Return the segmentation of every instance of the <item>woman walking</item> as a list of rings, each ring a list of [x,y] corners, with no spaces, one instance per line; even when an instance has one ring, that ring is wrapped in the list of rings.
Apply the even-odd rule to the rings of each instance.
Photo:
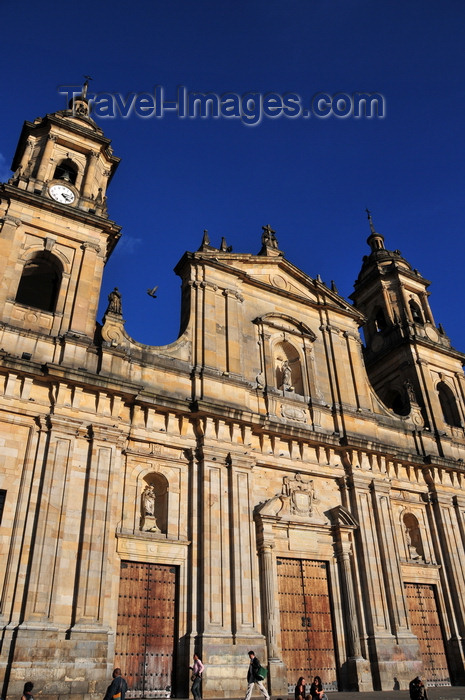
[[[189,667],[192,671],[192,677],[191,675],[192,684],[191,691],[193,695],[194,700],[201,700],[201,686],[202,674],[205,667],[199,657],[195,652],[193,656],[194,661],[193,666]]]

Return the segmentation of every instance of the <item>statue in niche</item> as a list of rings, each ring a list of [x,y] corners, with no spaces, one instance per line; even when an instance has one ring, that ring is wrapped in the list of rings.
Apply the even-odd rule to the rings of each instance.
[[[142,493],[141,499],[142,503],[141,512],[141,530],[148,532],[160,532],[159,526],[158,528],[155,515],[156,499],[156,493],[154,487],[148,483]]]
[[[155,516],[155,500],[156,498],[153,486],[147,485],[142,494],[143,508],[143,515]]]
[[[418,548],[418,543],[414,543],[412,540],[412,532],[410,528],[406,526],[405,531],[405,536],[409,555],[409,559],[414,561],[423,559],[422,554],[417,550],[421,548],[421,543]]]
[[[281,388],[285,391],[293,391],[294,387],[292,386],[292,382],[291,369],[287,360],[284,360],[281,367],[282,379],[282,383]]]
[[[413,404],[418,404],[416,397],[415,391],[412,382],[408,379],[404,381],[404,387],[406,391],[410,404],[415,403]]]
[[[297,515],[310,517],[313,513],[313,504],[318,500],[315,495],[314,484],[313,479],[298,473],[293,477],[283,477],[283,495],[290,497],[290,509],[292,514]]]

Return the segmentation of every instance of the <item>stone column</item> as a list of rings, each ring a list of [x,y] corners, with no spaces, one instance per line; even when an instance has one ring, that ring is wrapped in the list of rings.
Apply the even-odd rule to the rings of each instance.
[[[287,695],[288,690],[286,666],[283,662],[278,642],[280,631],[280,623],[276,563],[273,553],[274,547],[273,519],[261,514],[257,514],[256,518],[258,533],[257,537],[260,568],[261,596],[263,611],[263,619],[268,658],[269,672],[268,680],[270,693],[274,695]]]
[[[70,607],[68,602],[66,611],[56,608],[60,601],[56,594],[62,567],[70,568],[71,576],[76,562],[77,543],[76,534],[79,530],[79,524],[75,518],[77,512],[72,507],[69,511],[66,506],[71,503],[81,508],[83,494],[75,490],[71,493],[73,485],[71,477],[74,445],[76,431],[80,426],[80,422],[51,415],[48,419],[48,440],[46,458],[43,469],[43,485],[35,532],[35,543],[31,568],[27,603],[24,618],[26,622],[44,624],[52,623],[57,618],[64,625],[69,624]],[[74,543],[70,543],[72,532]],[[62,613],[68,617],[62,617]]]
[[[341,575],[342,589],[347,610],[348,651],[349,657],[356,658],[362,658],[361,650],[354,591],[352,582],[350,562],[349,556],[351,551],[351,546],[350,542],[341,542],[336,544],[336,550],[337,558]]]
[[[322,322],[319,328],[321,332],[328,371],[329,383],[331,394],[331,401],[334,409],[332,413],[333,428],[336,433],[344,432],[344,415],[341,409],[341,388],[338,376],[337,367],[333,343],[333,334],[338,334],[338,330],[330,325],[327,321],[327,314],[322,314]]]
[[[22,608],[29,594],[28,581],[26,576],[15,577],[15,571],[27,571],[31,543],[34,541],[36,526],[34,517],[39,507],[38,503],[40,496],[40,483],[34,478],[35,470],[42,463],[47,446],[48,432],[46,423],[39,417],[34,418],[27,416],[21,418],[16,414],[12,414],[8,424],[17,445],[18,458],[16,469],[18,484],[18,492],[17,511],[8,544],[3,548],[4,570],[0,574],[0,583],[2,591],[2,612],[4,620],[8,619],[8,626],[11,631],[20,621],[22,616]],[[2,432],[7,427],[3,425]]]
[[[121,451],[125,435],[107,426],[103,429],[93,425],[87,430],[81,430],[81,439],[86,439],[88,451],[88,464],[83,460],[76,465],[75,481],[85,479],[85,500],[87,508],[81,524],[79,567],[79,584],[77,589],[75,623],[72,629],[72,636],[79,632],[87,634],[99,628],[104,622],[104,613],[103,602],[105,594],[105,579],[112,573],[107,569],[105,551],[113,524],[111,509],[112,489],[117,490],[119,482],[118,477],[121,460]]]
[[[441,569],[443,574],[447,579],[447,587],[450,591],[451,601],[454,611],[452,628],[456,628],[461,638],[465,637],[465,601],[463,591],[463,583],[465,576],[465,550],[463,536],[465,498],[457,495],[452,499],[450,494],[434,492],[430,495],[432,514],[434,518],[440,549],[438,560],[442,564]]]
[[[416,361],[419,368],[419,377],[421,390],[424,401],[424,405],[427,417],[427,421],[431,430],[437,430],[437,427],[435,417],[436,413],[440,416],[442,416],[442,411],[435,411],[436,407],[431,405],[431,397],[434,397],[437,403],[439,408],[439,401],[437,397],[437,394],[431,380],[431,373],[429,370],[428,363],[425,359],[418,358]]]
[[[240,319],[240,305],[243,301],[243,297],[237,292],[226,288],[223,292],[225,299],[225,323],[226,345],[226,371],[232,374],[242,376],[241,347],[240,329],[242,326]]]
[[[340,410],[340,416],[341,428],[343,428],[345,420],[343,410],[343,406],[353,406],[355,402],[352,377],[348,369],[348,362],[347,345],[344,336],[339,329],[328,324],[327,326],[328,336],[328,357],[331,357],[332,370],[334,381],[334,399]]]
[[[353,397],[358,410],[371,410],[371,398],[368,391],[369,385],[366,380],[366,372],[361,350],[362,344],[359,334],[346,331],[343,336],[346,338],[348,356],[353,382]]]
[[[196,374],[200,376],[200,380],[195,388],[194,396],[200,398],[202,394],[202,387],[201,376],[205,362],[204,357],[204,314],[203,310],[204,306],[204,293],[205,285],[199,278],[188,282],[191,289],[191,305],[194,323],[193,342],[193,357]],[[203,271],[195,268],[194,272],[197,277],[200,277]]]
[[[96,168],[98,160],[98,153],[93,151],[88,154],[87,164],[87,168],[84,181],[83,188],[83,196],[90,199],[93,190],[95,173]]]
[[[199,592],[202,602],[199,608],[199,629],[204,640],[203,654],[208,655],[206,639],[212,640],[213,645],[222,645],[229,642],[231,635],[231,604],[230,583],[231,577],[230,562],[229,517],[227,495],[227,473],[223,455],[202,445],[198,450],[200,476],[197,508],[200,515],[199,526],[202,536],[199,545]],[[205,418],[203,428],[205,442],[209,439],[210,431],[214,429],[214,424],[209,418]]]
[[[217,285],[204,281],[200,285],[203,297],[200,317],[203,331],[203,368],[212,368],[219,369],[224,372],[227,367],[227,353],[224,309],[219,291]]]
[[[3,322],[10,322],[12,307],[11,303],[6,304],[8,299],[14,299],[16,294],[19,281],[17,266],[18,258],[21,254],[22,237],[17,230],[22,224],[21,220],[7,215],[2,219],[0,219],[0,279],[2,279],[2,283],[0,291],[0,307],[2,310],[1,318]]]
[[[380,545],[380,553],[384,576],[386,591],[388,597],[392,631],[397,635],[404,634],[408,629],[408,619],[407,606],[398,556],[397,544],[393,537],[394,528],[392,520],[392,513],[390,501],[390,483],[373,480],[372,485],[373,500],[378,526],[378,534]]]
[[[39,181],[44,181],[47,174],[47,169],[50,163],[50,160],[56,139],[56,136],[49,134],[43,151],[40,164],[38,170],[36,179]]]
[[[407,294],[404,284],[400,283],[401,300],[399,300],[403,302],[403,310],[408,322],[412,324],[414,323],[414,321]],[[402,312],[402,306],[401,309]]]
[[[341,594],[347,639],[347,657],[343,665],[343,683],[349,690],[362,691],[373,691],[373,683],[370,664],[362,655],[358,617],[350,557],[352,550],[352,540],[354,531],[358,529],[358,524],[347,509],[343,507],[333,508],[333,529],[336,541],[335,548],[341,585]]]
[[[422,308],[426,320],[427,320],[434,325],[434,319],[428,301],[428,293],[425,291],[419,294],[421,300]]]
[[[277,631],[278,627],[276,599],[277,594],[275,588],[274,574],[273,553],[272,554],[273,545],[269,544],[262,544],[259,550],[263,584],[263,611],[268,652],[268,658],[270,662],[279,660],[279,655],[277,645]]]
[[[40,524],[39,514],[46,501],[41,487],[41,470],[45,470],[45,466],[49,440],[49,428],[46,418],[37,416],[34,421],[37,429],[31,428],[31,441],[30,448],[24,456],[23,468],[18,495],[18,508],[15,520],[15,530],[12,534],[10,554],[5,559],[6,564],[5,579],[2,583],[2,609],[4,624],[4,631],[2,637],[2,659],[0,663],[0,680],[8,679],[9,695],[20,694],[25,680],[25,668],[30,669],[33,662],[33,650],[38,649],[39,653],[44,654],[44,647],[55,644],[56,627],[49,621],[32,620],[30,601],[36,593],[38,583],[36,577],[31,574],[31,559],[39,547],[37,530]],[[32,568],[36,569],[35,561],[32,561]],[[22,573],[16,577],[15,570]],[[36,669],[40,660],[33,665]],[[14,416],[16,422],[18,417]]]
[[[383,283],[382,288],[382,293],[384,301],[384,306],[386,317],[386,321],[391,320],[392,323],[394,323],[394,316],[391,299],[390,299],[388,291]]]
[[[462,370],[454,374],[455,384],[457,388],[457,393],[459,398],[457,402],[457,409],[458,409],[462,424],[462,426],[465,426],[465,394],[464,390],[465,386],[465,377]]]
[[[399,677],[399,673],[393,660],[396,656],[396,640],[392,634],[390,615],[390,599],[386,587],[383,566],[384,558],[382,552],[382,546],[376,514],[377,507],[372,493],[371,484],[372,480],[360,473],[351,477],[351,509],[359,524],[357,561],[360,574],[362,601],[368,636],[367,640],[369,653],[372,658],[373,676],[378,676],[381,689],[392,689],[392,677]]]
[[[441,592],[441,597],[444,601],[444,636],[448,639],[447,652],[451,673],[457,683],[465,684],[465,653],[463,647],[464,630],[463,563],[465,556],[464,543],[464,514],[460,512],[464,504],[464,497],[453,497],[449,494],[437,492],[435,482],[438,477],[435,467],[425,471],[425,477],[430,487],[426,508],[429,524],[434,545],[434,556],[439,568]]]
[[[69,330],[93,338],[104,263],[103,254],[99,245],[93,242],[86,242],[81,245],[82,253],[80,268],[76,270],[78,278],[73,277],[74,291],[69,284],[69,292],[75,291],[72,297],[72,308],[70,308],[70,298],[65,305],[65,313],[63,317],[63,333],[67,330],[67,318],[69,318]]]
[[[359,559],[359,565],[362,570],[362,576],[365,583],[364,588],[364,602],[367,613],[367,623],[369,635],[374,635],[380,632],[387,633],[389,626],[385,616],[387,607],[382,574],[380,568],[380,557],[376,530],[374,526],[374,517],[369,488],[370,482],[362,477],[352,476],[350,483],[352,490],[353,509],[360,524],[360,546],[362,555]]]
[[[20,167],[20,175],[24,176],[27,167],[31,158],[32,153],[33,149],[33,143],[28,140],[21,158]]]

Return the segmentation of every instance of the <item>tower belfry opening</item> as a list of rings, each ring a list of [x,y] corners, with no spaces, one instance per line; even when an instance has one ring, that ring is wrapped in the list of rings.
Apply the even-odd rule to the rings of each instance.
[[[20,304],[26,305],[54,313],[61,282],[62,270],[58,260],[50,255],[42,254],[38,254],[25,264],[19,284],[16,296],[16,302]]]

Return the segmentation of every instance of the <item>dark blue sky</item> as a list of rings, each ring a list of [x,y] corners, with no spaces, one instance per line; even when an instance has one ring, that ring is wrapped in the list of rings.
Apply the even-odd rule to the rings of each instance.
[[[379,92],[385,97],[385,119],[326,118],[316,119],[265,118],[256,126],[246,126],[238,119],[179,119],[172,113],[161,119],[122,118],[98,120],[122,161],[108,192],[109,216],[123,227],[123,237],[107,266],[102,289],[102,314],[111,288],[121,288],[126,329],[138,341],[159,345],[175,340],[179,324],[180,284],[172,269],[185,251],[198,249],[206,227],[213,245],[219,245],[223,235],[236,252],[259,252],[262,225],[271,223],[286,257],[313,278],[318,274],[329,284],[334,279],[341,294],[347,298],[359,271],[369,231],[364,210],[368,205],[389,249],[398,249],[432,284],[430,301],[437,323],[442,322],[455,347],[465,352],[463,265],[464,252],[465,120],[465,4],[460,0],[243,0],[97,0],[68,3],[3,0],[1,7],[3,68],[1,86],[0,179],[7,178],[22,122],[66,107],[64,97],[58,94],[58,85],[80,83],[84,74],[92,75],[91,89],[100,92],[153,92],[154,85],[163,85],[168,96],[174,96],[179,84],[192,91],[223,93],[227,92],[298,93],[308,104],[315,93]],[[150,299],[145,290],[159,284],[158,299]]]

